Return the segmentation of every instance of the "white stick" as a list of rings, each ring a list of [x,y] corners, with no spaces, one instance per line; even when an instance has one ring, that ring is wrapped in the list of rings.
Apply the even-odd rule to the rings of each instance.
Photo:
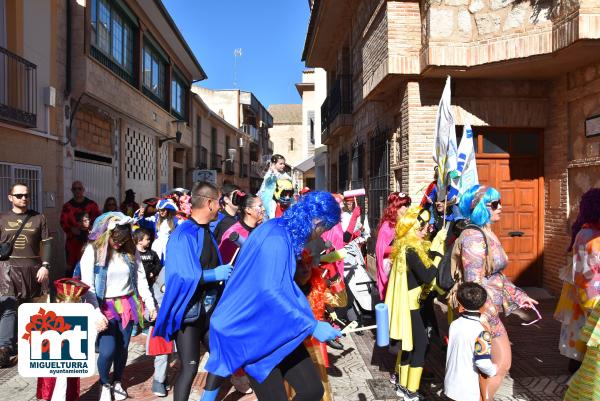
[[[376,329],[377,327],[377,325],[371,325],[373,326],[368,326],[355,328],[346,330],[345,329],[343,330],[342,331],[343,334],[347,334],[355,332],[370,330]]]

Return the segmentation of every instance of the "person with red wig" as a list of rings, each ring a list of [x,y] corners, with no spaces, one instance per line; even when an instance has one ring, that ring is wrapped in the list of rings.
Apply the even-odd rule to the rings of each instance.
[[[376,251],[377,271],[377,285],[379,292],[380,298],[383,302],[385,298],[389,274],[391,269],[391,262],[389,257],[394,236],[397,219],[411,206],[411,198],[406,194],[402,192],[392,192],[388,197],[387,202],[387,206],[380,221],[377,231]]]

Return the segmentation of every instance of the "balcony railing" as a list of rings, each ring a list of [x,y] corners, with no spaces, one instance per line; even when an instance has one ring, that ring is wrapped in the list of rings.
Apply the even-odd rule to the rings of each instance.
[[[14,123],[28,127],[36,127],[37,123],[36,115],[37,107],[37,70],[36,65],[19,56],[12,53],[4,48],[0,47],[0,118]]]
[[[202,146],[198,151],[198,155],[197,168],[202,169],[207,169],[208,167],[208,155],[207,148],[206,148]]]
[[[321,106],[322,138],[326,137],[329,133],[330,124],[340,115],[345,114],[352,114],[352,94],[351,75],[341,75],[335,80],[331,89],[327,97]]]
[[[242,127],[243,132],[248,134],[254,142],[259,140],[259,131],[255,126],[248,124],[243,124]]]
[[[223,171],[222,170],[222,156],[214,153],[212,153],[211,156],[211,169],[216,170],[219,172]]]

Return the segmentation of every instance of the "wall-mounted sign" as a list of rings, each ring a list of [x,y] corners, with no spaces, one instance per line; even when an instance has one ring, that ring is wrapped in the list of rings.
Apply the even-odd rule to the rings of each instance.
[[[600,115],[598,115],[587,118],[585,122],[585,136],[588,137],[592,137],[598,135],[600,135]]]
[[[205,181],[209,182],[215,185],[217,184],[217,174],[216,170],[203,170],[197,169],[193,171],[193,180],[194,182]]]

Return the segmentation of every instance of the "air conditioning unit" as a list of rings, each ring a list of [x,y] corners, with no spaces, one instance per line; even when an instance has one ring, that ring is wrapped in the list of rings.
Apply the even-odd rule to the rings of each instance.
[[[244,138],[240,138],[242,137],[238,138],[238,146],[239,148],[243,148],[245,143]]]

